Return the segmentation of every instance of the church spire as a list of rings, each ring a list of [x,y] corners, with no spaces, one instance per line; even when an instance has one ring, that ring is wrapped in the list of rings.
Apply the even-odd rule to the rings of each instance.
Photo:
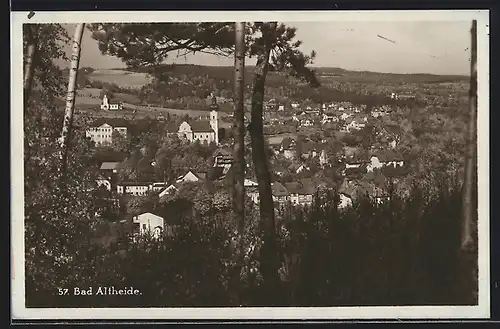
[[[217,103],[217,99],[216,99],[215,95],[212,94],[212,98],[210,108],[211,111],[218,111],[219,107]]]

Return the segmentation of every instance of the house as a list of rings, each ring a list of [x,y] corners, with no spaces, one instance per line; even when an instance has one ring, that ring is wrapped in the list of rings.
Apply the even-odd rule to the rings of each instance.
[[[156,192],[158,192],[163,190],[170,184],[168,184],[165,182],[154,182],[149,185],[151,191]]]
[[[136,196],[143,196],[147,194],[150,190],[150,185],[149,183],[137,182],[121,182],[117,184],[117,193],[120,194],[124,194]]]
[[[86,136],[99,145],[104,144],[111,144],[112,140],[112,136],[114,132],[119,132],[122,136],[126,137],[128,132],[128,123],[125,119],[119,118],[97,118],[86,131]]]
[[[283,203],[288,201],[289,199],[289,193],[287,189],[281,183],[277,182],[271,184],[272,191],[273,195],[273,200],[274,202]]]
[[[177,178],[176,183],[193,182],[197,182],[204,181],[206,178],[206,173],[197,172],[197,173],[194,172],[190,170],[185,174]]]
[[[289,199],[292,205],[308,205],[312,204],[313,199],[314,189],[310,182],[291,182],[285,183],[285,187],[289,194]]]
[[[297,174],[301,173],[301,172],[310,170],[310,168],[304,164],[291,164],[288,169],[291,171],[289,172],[293,172]]]
[[[109,172],[114,174],[118,172],[120,166],[120,162],[103,162],[101,165],[100,170],[105,172]]]
[[[336,116],[332,115],[323,114],[321,121],[321,124],[325,124],[329,123],[338,122],[339,120],[340,119]]]
[[[157,239],[162,237],[165,230],[165,225],[164,218],[149,212],[147,212],[133,217],[133,222],[136,226],[136,230],[138,230],[140,235],[149,235]]]
[[[386,166],[391,166],[395,168],[404,166],[404,160],[403,156],[399,153],[392,150],[386,150],[382,151],[373,153],[370,157],[370,163],[367,168],[368,171],[373,171],[374,168],[380,169]]]
[[[352,198],[348,195],[350,194],[343,193],[339,193],[339,199],[340,197],[338,208],[340,209],[344,209],[350,207],[352,207],[353,203]]]
[[[171,195],[175,194],[178,189],[178,188],[175,184],[171,184],[166,187],[159,193],[158,197],[161,198],[164,196]]]
[[[219,143],[219,134],[218,111],[218,107],[216,103],[215,98],[213,98],[213,102],[210,108],[210,113],[209,120],[198,120],[190,122],[185,121],[180,124],[177,133],[180,138],[184,138],[191,142],[193,142],[197,140],[201,142],[209,143],[213,142],[218,145]]]
[[[360,130],[366,126],[367,118],[365,117],[355,117],[350,120],[346,121],[347,124],[345,128],[346,131],[349,132],[353,130]]]
[[[341,120],[347,120],[349,118],[353,116],[353,114],[345,112],[341,114],[340,117]]]
[[[229,169],[231,166],[233,162],[233,156],[231,150],[228,148],[223,148],[216,150],[213,155],[214,163],[214,167],[220,167]]]
[[[256,204],[260,203],[259,202],[259,198],[258,183],[254,181],[249,179],[245,179],[244,182],[245,192],[248,197]]]
[[[305,142],[307,143],[303,143],[301,148],[301,152],[300,156],[303,158],[307,159],[311,157],[312,158],[316,157],[318,154],[317,148],[314,144],[313,142]]]
[[[366,164],[366,166],[369,162],[369,160],[363,155],[365,154],[352,154],[354,155],[348,157],[344,160],[345,162],[345,167],[346,169],[353,168],[359,168],[363,165]]]
[[[361,181],[363,182],[359,182],[357,187],[358,189],[358,195],[363,195],[369,198],[377,204],[381,204],[387,201],[389,198],[388,194],[379,185],[375,183],[367,182]]]
[[[108,99],[107,95],[104,95],[100,106],[101,110],[112,111],[116,111],[121,110],[123,109],[123,105],[122,102],[116,100],[110,99],[112,100]]]
[[[258,183],[252,180],[245,178],[244,181],[244,186],[245,188],[252,187],[258,187]]]
[[[300,126],[306,127],[313,126],[314,124],[314,120],[310,118],[305,118],[300,120]]]
[[[295,140],[289,137],[287,137],[282,140],[280,148],[280,152],[283,152],[283,156],[287,159],[293,159],[296,155],[296,144]]]
[[[382,154],[372,154],[370,157],[370,162],[367,166],[367,171],[369,172],[373,172],[374,169],[380,169],[384,166],[386,157]]]
[[[400,153],[393,150],[385,150],[384,153],[386,157],[386,163],[384,163],[388,166],[398,167],[402,167],[404,164],[404,159],[402,155]]]

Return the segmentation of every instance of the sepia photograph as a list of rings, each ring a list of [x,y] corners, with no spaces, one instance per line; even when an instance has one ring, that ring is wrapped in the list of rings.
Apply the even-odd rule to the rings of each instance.
[[[11,46],[12,282],[13,319],[366,319],[489,318],[489,15],[488,11],[426,11],[222,12],[13,12]]]

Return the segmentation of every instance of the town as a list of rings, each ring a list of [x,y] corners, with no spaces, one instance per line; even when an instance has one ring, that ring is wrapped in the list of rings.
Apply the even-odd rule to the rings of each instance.
[[[285,23],[265,22],[88,23],[23,25],[24,81],[23,147],[13,147],[12,157],[24,154],[24,165],[14,163],[13,173],[24,171],[24,186],[12,184],[16,214],[12,223],[25,245],[13,252],[24,257],[24,282],[16,282],[16,295],[25,296],[26,307],[88,308],[205,307],[284,307],[471,305],[478,304],[478,204],[474,154],[480,150],[472,140],[478,128],[474,126],[474,80],[468,73],[469,21],[448,21],[432,26],[432,35],[421,34],[431,22],[343,22],[329,21]],[[423,53],[424,49],[449,53],[456,60],[438,60]],[[109,291],[135,291],[130,294],[96,294],[97,287],[107,287]],[[395,44],[370,32],[394,34]],[[398,45],[405,40],[415,48]],[[327,38],[317,31],[332,31]],[[345,30],[350,23],[357,31]],[[74,296],[75,286],[82,294]]]
[[[338,207],[342,209],[351,206],[356,197],[367,196],[378,203],[388,200],[387,180],[396,181],[407,173],[408,167],[396,146],[401,133],[400,127],[380,125],[385,116],[390,116],[393,109],[389,106],[383,106],[367,111],[366,106],[356,106],[348,102],[331,103],[312,106],[293,102],[287,106],[277,103],[274,98],[265,103],[266,110],[264,120],[266,129],[274,133],[267,140],[271,152],[270,162],[273,175],[272,190],[277,209],[288,206],[310,206],[319,189],[337,189],[341,198]],[[149,162],[142,166],[142,171],[155,173],[147,176],[137,174],[133,180],[123,174],[127,166],[128,156],[116,152],[117,140],[129,143],[133,133],[140,134],[133,126],[134,122],[119,118],[98,118],[92,122],[86,133],[106,159],[98,163],[100,177],[96,183],[100,189],[109,192],[106,198],[113,198],[118,203],[121,198],[156,196],[160,203],[172,196],[185,184],[193,184],[228,190],[231,185],[232,143],[229,131],[219,127],[219,108],[216,97],[212,95],[210,103],[206,110],[207,115],[189,119],[166,122],[164,117],[153,118],[163,126],[162,137],[175,139],[182,144],[197,144],[199,148],[204,148],[211,154],[201,159],[205,163],[192,168],[178,165],[175,177],[170,174],[166,176],[165,160],[157,156],[161,149],[156,150],[155,156],[149,155]],[[158,238],[167,226],[164,218],[150,211],[128,214],[133,220],[135,233],[152,232]],[[259,201],[258,184],[252,172],[251,162],[248,158],[245,185],[247,197],[257,205]],[[108,97],[103,95],[100,111],[123,111],[123,103],[110,103]],[[374,137],[378,141],[363,148],[363,139]],[[326,172],[335,173],[338,177],[332,176],[324,178]],[[294,127],[287,132],[283,132],[283,127]],[[377,132],[374,127],[384,127]]]

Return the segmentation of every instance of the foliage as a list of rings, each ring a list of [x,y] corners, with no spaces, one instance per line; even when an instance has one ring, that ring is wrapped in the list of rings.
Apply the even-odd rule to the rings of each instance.
[[[432,305],[463,305],[477,303],[477,282],[463,282],[456,274],[461,262],[456,248],[459,244],[460,189],[455,182],[429,181],[413,186],[409,197],[405,199],[394,196],[390,202],[378,206],[366,199],[356,201],[353,207],[341,212],[337,211],[335,193],[324,193],[311,207],[292,209],[278,216],[280,264],[280,305],[287,306]],[[45,299],[45,306],[69,307],[73,306],[118,307],[230,306],[228,284],[232,258],[231,240],[234,233],[227,216],[217,211],[213,213],[185,213],[182,220],[172,224],[176,233],[159,241],[143,238],[123,244],[112,243],[108,249],[95,249],[94,257],[80,261],[82,268],[93,268],[77,278],[95,287],[95,281],[101,285],[130,286],[140,290],[142,296],[107,296]],[[248,221],[244,238],[247,254],[240,278],[242,306],[266,306],[268,301],[268,292],[263,289],[259,258],[261,239],[257,230],[258,212],[249,202],[246,211]],[[72,287],[74,277],[69,276],[64,287]],[[202,196],[193,188],[194,199]],[[28,302],[38,294],[31,292]]]

